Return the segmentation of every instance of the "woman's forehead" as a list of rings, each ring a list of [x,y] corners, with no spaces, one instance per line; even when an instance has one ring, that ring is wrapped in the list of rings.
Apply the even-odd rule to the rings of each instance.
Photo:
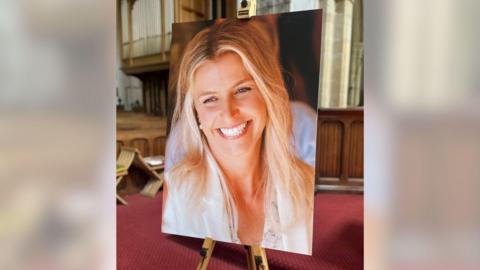
[[[192,88],[196,91],[209,91],[214,90],[211,88],[228,88],[232,87],[239,82],[242,81],[252,80],[252,77],[246,69],[240,57],[235,53],[225,53],[211,60],[207,60],[200,64],[193,75],[192,82]]]
[[[196,72],[200,69],[205,67],[206,65],[215,66],[221,66],[232,65],[232,67],[236,67],[239,66],[243,68],[243,69],[246,67],[244,67],[242,59],[236,52],[232,51],[226,51],[219,54],[218,54],[211,58],[210,57],[205,59],[205,60],[200,62],[197,66],[195,70]]]

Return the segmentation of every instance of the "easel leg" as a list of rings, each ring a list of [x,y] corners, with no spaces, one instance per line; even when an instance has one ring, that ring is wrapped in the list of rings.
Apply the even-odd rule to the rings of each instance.
[[[117,200],[121,202],[122,204],[127,205],[129,204],[122,198],[117,194],[116,196]]]
[[[116,193],[116,199],[122,203],[122,204],[127,205],[128,205],[128,203]],[[119,183],[120,183],[123,178],[123,176],[119,176],[118,178],[117,176],[116,183],[116,187],[117,187]]]
[[[258,245],[255,245],[251,246],[244,246],[247,250],[247,261],[248,269],[251,270],[267,270],[269,269],[265,251],[264,248],[263,248]]]
[[[214,240],[210,238],[206,238],[203,243],[202,248],[200,252],[201,258],[200,262],[196,269],[199,270],[206,270],[213,251],[215,245],[215,241]]]

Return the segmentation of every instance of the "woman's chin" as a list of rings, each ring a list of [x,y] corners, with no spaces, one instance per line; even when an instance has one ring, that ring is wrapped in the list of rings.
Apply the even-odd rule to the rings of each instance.
[[[229,143],[229,145],[224,147],[219,148],[218,151],[219,152],[224,156],[236,157],[243,156],[249,153],[250,152],[250,148],[248,144],[244,144],[239,142],[235,143]]]

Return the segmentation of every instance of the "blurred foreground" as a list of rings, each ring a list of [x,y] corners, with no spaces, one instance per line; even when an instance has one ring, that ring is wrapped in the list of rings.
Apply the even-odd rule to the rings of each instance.
[[[365,269],[480,269],[480,147],[480,59],[475,51],[479,48],[480,37],[473,11],[480,8],[479,1],[408,1],[371,1],[365,3],[365,37],[366,42],[365,91],[366,102],[365,119],[365,196]]]
[[[115,148],[114,19],[114,1],[46,1],[8,1],[0,1],[0,102],[0,251],[0,269],[115,269],[115,210],[114,189]]]

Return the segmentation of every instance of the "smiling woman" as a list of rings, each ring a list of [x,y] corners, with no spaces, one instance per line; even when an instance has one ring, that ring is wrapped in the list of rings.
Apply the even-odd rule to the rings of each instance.
[[[313,203],[313,168],[296,157],[290,143],[292,131],[291,115],[288,94],[284,86],[279,63],[269,36],[256,20],[242,21],[228,19],[216,21],[214,25],[199,32],[188,44],[181,60],[174,86],[177,94],[168,149],[183,149],[182,158],[167,171],[164,198],[163,232],[244,244],[260,244],[265,247],[311,255]]]

